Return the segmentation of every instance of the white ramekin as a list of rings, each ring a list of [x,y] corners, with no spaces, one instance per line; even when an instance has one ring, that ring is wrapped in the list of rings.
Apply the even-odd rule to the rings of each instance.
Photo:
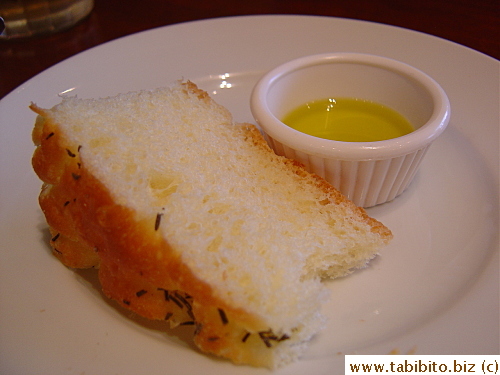
[[[404,63],[378,56],[354,53],[328,53],[302,57],[278,66],[263,76],[254,88],[251,97],[251,111],[267,141],[276,153],[303,163],[308,170],[324,178],[360,207],[368,207],[390,201],[402,193],[411,182],[423,157],[431,144],[446,128],[450,117],[450,104],[444,90],[431,78],[419,70]],[[280,119],[291,110],[309,101],[341,97],[348,97],[374,101],[394,109],[403,115],[411,122],[415,129],[412,133],[394,139],[372,142],[345,142],[329,140],[308,135],[283,124]]]

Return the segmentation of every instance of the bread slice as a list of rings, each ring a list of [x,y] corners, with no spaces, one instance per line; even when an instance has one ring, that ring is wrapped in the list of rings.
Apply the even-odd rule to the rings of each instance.
[[[30,105],[38,115],[33,134],[36,149],[33,156],[33,168],[44,183],[39,200],[52,234],[51,244],[55,255],[68,267],[97,267],[104,294],[145,318],[169,320],[172,326],[195,325],[194,342],[203,351],[227,358],[237,363],[275,368],[295,360],[303,353],[310,339],[322,328],[325,321],[319,309],[329,294],[321,279],[342,276],[366,264],[393,235],[387,228],[354,205],[321,178],[308,172],[298,163],[274,154],[254,125],[235,124],[229,112],[190,82],[179,82],[168,88],[129,93],[101,99],[65,98],[51,110]]]

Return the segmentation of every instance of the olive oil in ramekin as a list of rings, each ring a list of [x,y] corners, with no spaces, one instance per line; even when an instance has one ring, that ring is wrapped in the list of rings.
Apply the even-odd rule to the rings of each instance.
[[[309,102],[291,111],[282,120],[285,124],[299,131],[316,137],[339,141],[352,142],[367,142],[380,141],[399,137],[412,132],[414,129],[410,122],[402,115],[396,111],[384,105],[371,101],[353,98],[328,98]]]

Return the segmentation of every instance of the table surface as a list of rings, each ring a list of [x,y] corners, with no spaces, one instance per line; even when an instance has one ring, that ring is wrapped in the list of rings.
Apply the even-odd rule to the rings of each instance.
[[[75,54],[108,41],[130,34],[157,27],[195,20],[219,17],[260,14],[300,14],[329,16],[370,21],[402,27],[440,37],[463,45],[498,59],[500,58],[499,37],[499,14],[500,2],[496,0],[423,0],[417,1],[395,0],[353,0],[349,1],[329,0],[189,0],[95,0],[95,7],[90,16],[71,29],[56,34],[19,40],[0,41],[0,99],[29,79],[45,69]]]

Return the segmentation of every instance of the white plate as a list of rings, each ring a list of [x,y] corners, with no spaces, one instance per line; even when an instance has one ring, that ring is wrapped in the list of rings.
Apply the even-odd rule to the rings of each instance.
[[[276,373],[285,374],[333,374],[343,372],[343,354],[387,354],[391,352],[426,354],[499,354],[498,181],[498,139],[499,65],[497,60],[453,43],[427,35],[389,26],[343,19],[303,16],[255,16],[208,20],[165,27],[137,34],[102,45],[75,56],[45,71],[19,87],[0,102],[0,372],[7,374],[193,374],[201,371],[205,374],[266,374],[267,370],[238,366],[198,353],[186,342],[182,331],[161,332],[162,327],[134,317],[109,302],[99,293],[94,271],[77,272],[65,268],[50,254],[46,224],[36,202],[40,184],[29,165],[33,148],[30,135],[35,117],[27,108],[31,100],[44,108],[60,101],[60,93],[89,97],[107,96],[121,92],[167,85],[180,78],[191,79],[232,111],[237,121],[252,121],[248,103],[250,90],[261,74],[284,61],[307,54],[336,51],[372,53],[404,61],[428,73],[442,85],[451,99],[452,117],[448,130],[434,143],[409,190],[393,202],[370,209],[369,213],[393,229],[396,238],[367,269],[329,284],[334,298],[324,307],[330,324],[312,343],[310,349],[302,360]]]

